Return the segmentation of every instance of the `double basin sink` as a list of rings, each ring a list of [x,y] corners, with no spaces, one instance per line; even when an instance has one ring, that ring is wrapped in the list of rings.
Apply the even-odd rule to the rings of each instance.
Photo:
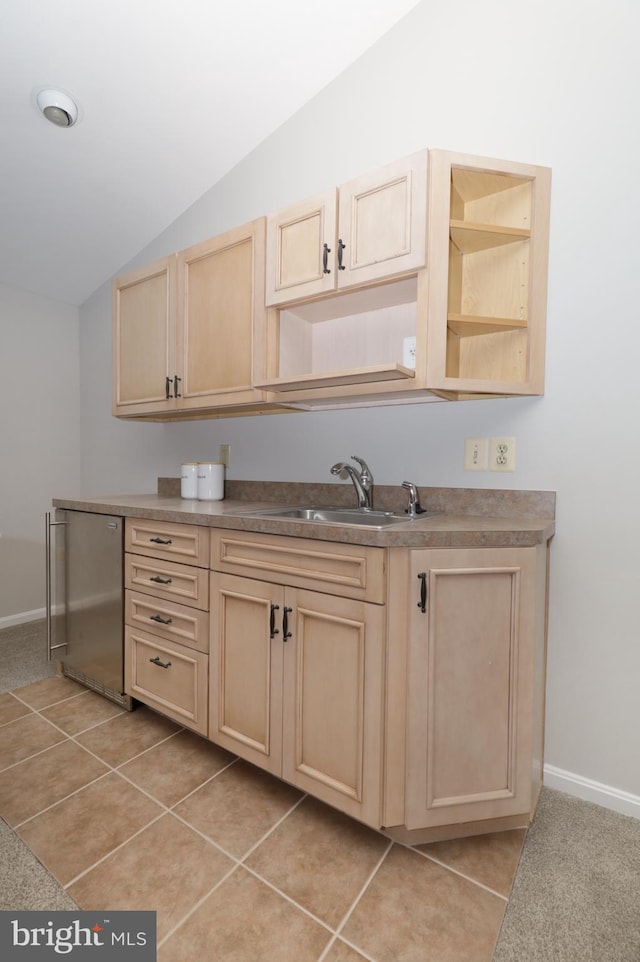
[[[258,517],[328,524],[353,525],[379,529],[394,525],[405,524],[416,519],[406,514],[398,514],[391,512],[366,509],[331,507],[287,506],[276,508],[267,508],[251,512],[252,516]],[[426,512],[419,515],[420,519],[434,516]]]

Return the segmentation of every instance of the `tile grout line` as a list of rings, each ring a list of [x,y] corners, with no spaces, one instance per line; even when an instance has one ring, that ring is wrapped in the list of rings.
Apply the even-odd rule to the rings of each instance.
[[[401,843],[396,843],[407,849],[449,871],[461,878],[473,884],[506,903],[509,901],[508,897],[503,895],[484,883],[439,860],[434,856],[424,852],[419,851],[411,846]]]
[[[133,834],[103,856],[75,876],[67,883],[60,883],[66,891],[74,884],[95,868],[108,859],[109,857],[117,852],[135,838],[165,816],[168,812],[164,811],[157,815],[149,822],[140,828]]]
[[[200,898],[185,915],[163,938],[158,944],[158,948],[168,940],[219,887],[237,868],[243,868],[252,876],[325,928],[330,928],[323,922],[280,890],[254,870],[245,864],[244,860],[283,823],[304,800],[308,796],[305,794],[290,807],[286,813],[239,858],[225,849],[204,833],[189,823],[175,811],[171,812],[174,816],[189,828],[232,860],[235,865],[212,887],[210,891]]]
[[[339,938],[362,954],[372,962],[377,962],[367,953],[363,953],[359,946],[352,943],[341,935],[342,931],[378,872],[394,845],[393,840],[388,840],[388,844],[385,850],[365,881],[360,890],[335,930],[334,938],[330,942],[325,948],[316,962],[323,962],[331,948]]]

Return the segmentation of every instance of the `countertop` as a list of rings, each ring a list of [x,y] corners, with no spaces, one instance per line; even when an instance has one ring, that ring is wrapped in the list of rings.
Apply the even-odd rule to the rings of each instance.
[[[175,479],[159,479],[158,490],[164,493],[52,499],[54,507],[163,521],[196,524],[204,526],[384,547],[525,547],[545,543],[555,532],[555,495],[551,492],[502,492],[467,489],[419,489],[422,503],[434,516],[412,520],[383,529],[321,523],[287,519],[257,517],[253,513],[263,508],[308,503],[319,505],[340,505],[344,487],[335,485],[307,486],[299,484],[274,483],[272,490],[265,482],[235,482],[230,493],[240,492],[244,497],[226,497],[223,501],[207,502],[183,499],[167,491],[176,485],[160,484]],[[267,500],[251,500],[251,487],[272,496]],[[384,510],[401,510],[397,506],[375,503]],[[304,498],[307,491],[316,497]]]

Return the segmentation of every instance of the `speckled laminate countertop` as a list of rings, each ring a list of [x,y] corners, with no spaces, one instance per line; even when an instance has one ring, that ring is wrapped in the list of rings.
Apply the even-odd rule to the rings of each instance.
[[[256,516],[254,512],[266,507],[303,504],[353,506],[352,485],[316,485],[281,482],[227,482],[225,501],[209,502],[180,499],[178,479],[158,479],[158,494],[126,495],[96,497],[53,498],[54,507],[141,518],[330,541],[387,547],[524,547],[545,543],[555,532],[555,494],[551,492],[524,492],[472,489],[419,488],[421,502],[433,516],[413,520],[383,529]],[[405,494],[396,487],[376,487],[375,508],[401,512]]]

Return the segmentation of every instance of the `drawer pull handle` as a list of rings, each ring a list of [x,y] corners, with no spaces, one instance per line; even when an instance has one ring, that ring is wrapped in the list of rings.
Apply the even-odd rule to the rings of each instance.
[[[150,620],[157,622],[164,625],[168,625],[172,623],[172,618],[163,619],[159,614],[154,614],[156,615],[150,616]]]
[[[172,539],[163,539],[159,537],[154,537],[150,538],[151,542],[164,545],[171,544],[172,544]]]
[[[323,274],[330,274],[331,272],[328,266],[328,254],[331,253],[331,249],[328,247],[327,243],[324,243],[323,248]]]
[[[168,668],[171,666],[171,662],[162,662],[158,655],[154,658],[149,658],[150,662],[163,668]]]
[[[163,578],[159,576],[150,576],[149,580],[156,583],[166,585],[172,582],[172,578]]]

